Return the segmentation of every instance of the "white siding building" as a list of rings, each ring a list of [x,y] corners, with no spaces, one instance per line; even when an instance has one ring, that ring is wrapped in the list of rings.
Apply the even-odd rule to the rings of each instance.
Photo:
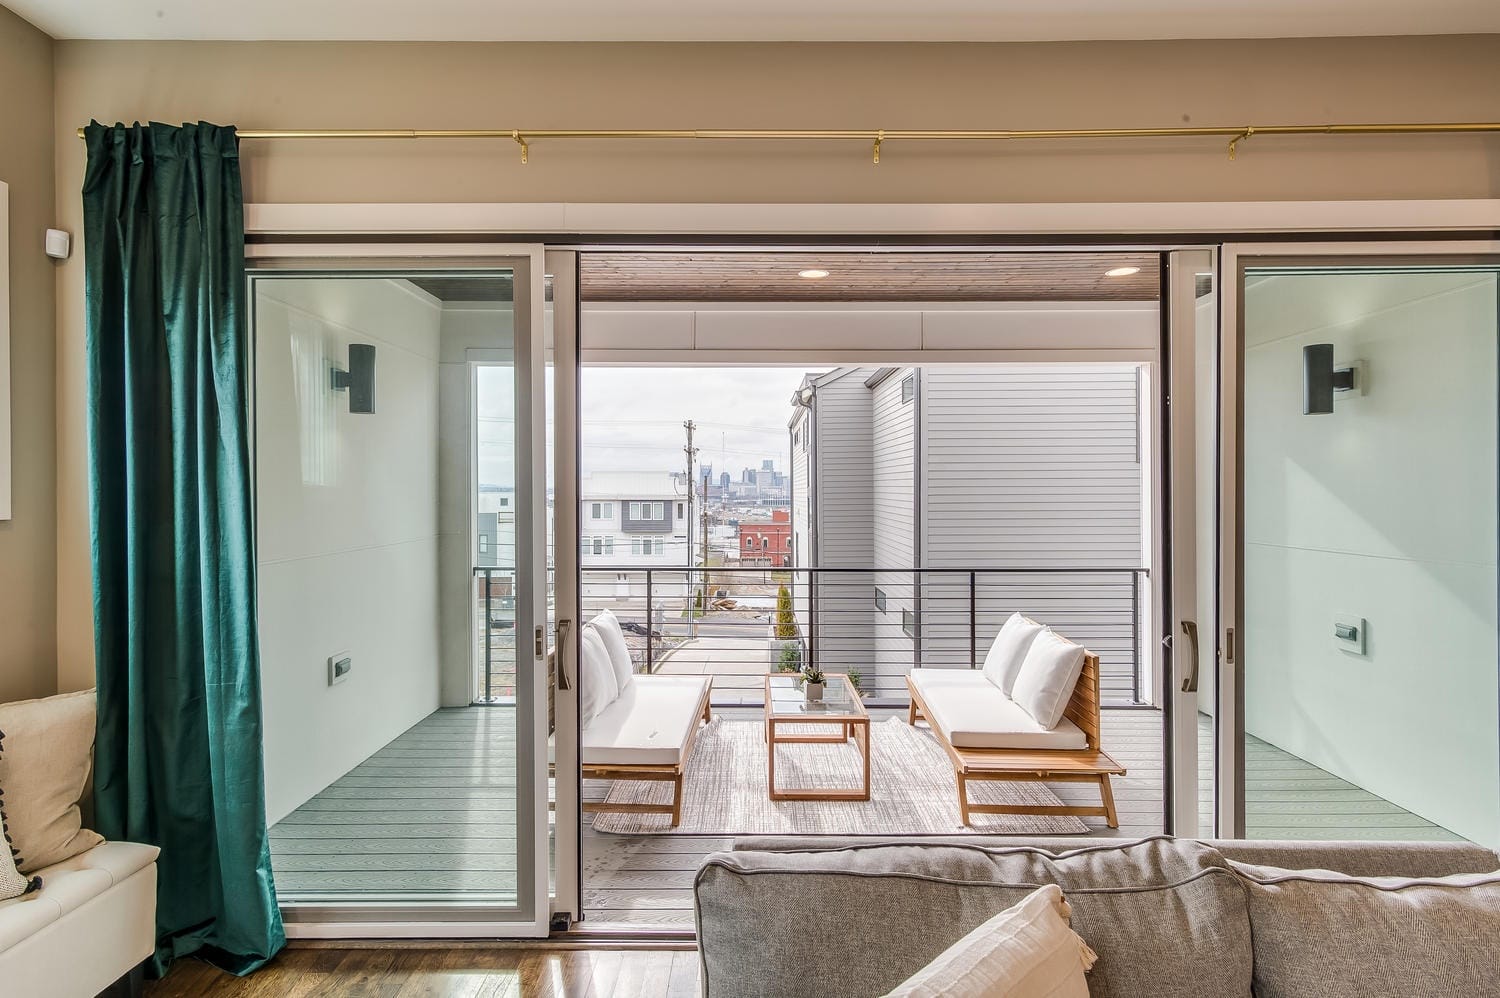
[[[645,599],[645,573],[628,569],[684,567],[689,564],[688,535],[688,500],[679,481],[667,473],[627,472],[594,472],[580,476],[580,540],[583,595],[587,598]],[[654,580],[655,595],[686,593],[685,577],[668,574]]]
[[[970,591],[974,593],[974,643],[981,658],[1004,617],[1018,609],[1052,625],[1101,655],[1107,701],[1149,700],[1153,683],[1138,629],[1149,616],[1149,581],[1131,570],[1149,567],[1150,550],[1144,469],[1148,469],[1145,369],[1129,364],[1016,365],[840,369],[807,378],[794,401],[792,470],[795,565],[807,568],[866,568],[870,573],[821,573],[800,588],[799,617],[815,639],[818,662],[832,671],[859,670],[877,695],[904,696],[904,675],[913,665],[967,667],[970,663]],[[1071,567],[1096,571],[1016,573],[1015,569],[1063,569]]]

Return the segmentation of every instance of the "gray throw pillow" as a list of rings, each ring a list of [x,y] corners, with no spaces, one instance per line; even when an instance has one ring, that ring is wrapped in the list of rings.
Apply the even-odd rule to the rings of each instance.
[[[1500,995],[1500,973],[1496,949],[1500,936],[1500,873],[1424,878],[1353,877],[1322,870],[1291,870],[1234,863],[1233,867],[1246,883],[1253,936],[1256,998],[1407,998]]]

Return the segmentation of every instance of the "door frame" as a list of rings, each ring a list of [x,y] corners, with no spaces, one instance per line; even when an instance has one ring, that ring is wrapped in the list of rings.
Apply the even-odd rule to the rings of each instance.
[[[544,247],[532,243],[441,244],[357,243],[261,243],[246,245],[247,281],[276,275],[319,274],[351,276],[365,270],[375,273],[468,270],[511,270],[518,291],[524,282],[526,294],[515,294],[516,456],[518,479],[526,484],[530,501],[516,509],[517,755],[517,900],[515,907],[465,901],[409,903],[294,903],[281,905],[287,936],[294,939],[421,938],[538,938],[548,935],[551,916],[548,835],[547,711],[545,655],[533,656],[531,670],[522,669],[520,648],[533,646],[521,633],[546,618],[547,592],[545,564],[546,540],[545,356],[546,340]],[[521,569],[531,565],[529,586],[520,584]],[[522,710],[529,694],[531,711]]]
[[[1416,236],[1410,239],[1297,242],[1228,242],[1221,248],[1220,275],[1220,504],[1219,639],[1224,649],[1217,692],[1217,713],[1232,723],[1216,725],[1216,835],[1226,838],[1245,838],[1244,691],[1241,650],[1227,630],[1232,626],[1235,635],[1244,636],[1243,567],[1243,525],[1240,514],[1244,499],[1243,441],[1245,420],[1243,390],[1244,321],[1244,270],[1251,262],[1262,259],[1337,262],[1385,257],[1408,264],[1454,257],[1500,257],[1500,239],[1431,240]]]

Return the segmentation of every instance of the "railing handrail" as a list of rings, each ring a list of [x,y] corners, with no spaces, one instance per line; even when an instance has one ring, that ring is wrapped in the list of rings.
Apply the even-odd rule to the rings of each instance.
[[[823,567],[729,566],[633,565],[580,565],[580,573],[596,572],[713,573],[737,573],[774,574],[781,573],[856,574],[944,574],[965,575],[970,574],[1150,574],[1151,568],[1142,566],[1107,566],[957,567],[893,567],[889,568],[853,566]]]

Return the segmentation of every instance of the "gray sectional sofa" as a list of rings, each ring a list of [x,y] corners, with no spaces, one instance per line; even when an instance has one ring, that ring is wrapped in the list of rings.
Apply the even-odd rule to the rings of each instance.
[[[704,994],[708,997],[872,998],[892,989],[977,925],[1044,883],[1058,883],[1072,906],[1072,925],[1100,956],[1088,979],[1092,998],[1215,996],[1273,998],[1402,995],[1500,995],[1500,856],[1470,844],[1204,841],[1160,837],[1134,841],[1061,839],[1029,840],[975,838],[888,841],[761,837],[739,840],[733,851],[710,855],[694,881]],[[1283,877],[1268,868],[1335,871],[1339,877]],[[1429,879],[1473,874],[1457,885],[1428,883]]]

